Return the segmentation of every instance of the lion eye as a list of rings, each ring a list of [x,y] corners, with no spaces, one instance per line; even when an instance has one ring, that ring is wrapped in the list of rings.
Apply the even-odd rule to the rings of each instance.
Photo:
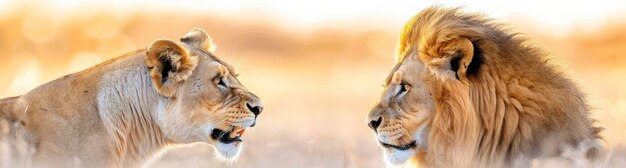
[[[404,84],[400,84],[400,88],[398,94],[398,95],[402,95],[408,91],[410,86],[411,85],[406,84],[402,83]]]

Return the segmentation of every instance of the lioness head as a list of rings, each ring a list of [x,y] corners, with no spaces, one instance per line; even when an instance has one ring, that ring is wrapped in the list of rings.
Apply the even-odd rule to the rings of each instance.
[[[154,88],[166,100],[161,98],[157,110],[157,122],[167,139],[179,143],[205,142],[213,145],[218,153],[223,157],[228,159],[235,158],[240,152],[242,145],[242,137],[247,127],[254,127],[258,116],[263,111],[263,107],[258,97],[246,89],[237,78],[238,76],[233,67],[222,61],[213,55],[215,46],[205,31],[198,29],[194,29],[182,38],[180,42],[163,39],[154,41],[147,50],[147,63],[150,70],[150,75]]]
[[[401,164],[412,158],[420,160],[429,151],[429,145],[434,140],[445,141],[441,137],[433,136],[434,129],[448,128],[453,123],[463,123],[452,118],[465,118],[474,119],[472,115],[473,104],[468,96],[473,82],[472,78],[477,72],[480,65],[480,60],[473,56],[480,52],[476,44],[480,44],[480,29],[475,29],[471,14],[464,18],[453,10],[429,8],[413,17],[406,25],[401,35],[397,51],[398,59],[395,66],[385,81],[383,94],[378,102],[369,114],[367,120],[369,127],[374,130],[376,138],[383,150],[387,162],[394,165]],[[465,128],[453,128],[453,132],[463,132]],[[448,113],[448,111],[459,111],[459,113]],[[467,135],[472,135],[476,132],[467,132]],[[461,114],[469,116],[453,116]],[[451,132],[449,130],[439,132]]]

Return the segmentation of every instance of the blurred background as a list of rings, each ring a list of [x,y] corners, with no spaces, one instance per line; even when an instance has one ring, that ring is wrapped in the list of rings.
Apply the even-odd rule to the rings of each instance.
[[[216,54],[241,72],[240,81],[263,99],[266,109],[257,126],[245,133],[246,145],[239,160],[233,163],[216,160],[211,146],[201,144],[171,150],[150,167],[385,167],[381,152],[365,122],[365,117],[381,92],[383,80],[394,64],[393,55],[400,30],[405,21],[421,10],[433,4],[452,7],[465,6],[464,11],[481,12],[510,25],[516,32],[522,32],[531,38],[531,42],[551,52],[560,61],[566,72],[584,88],[594,109],[592,115],[607,129],[603,134],[616,152],[611,164],[615,167],[626,164],[626,87],[626,8],[626,1],[597,0],[593,1],[549,1],[533,0],[520,2],[456,1],[427,2],[423,1],[372,1],[350,0],[284,1],[156,1],[152,0],[130,1],[68,0],[44,1],[0,0],[0,97],[21,95],[39,85],[134,50],[144,48],[157,38],[178,39],[194,27],[202,28],[210,34],[218,46]]]

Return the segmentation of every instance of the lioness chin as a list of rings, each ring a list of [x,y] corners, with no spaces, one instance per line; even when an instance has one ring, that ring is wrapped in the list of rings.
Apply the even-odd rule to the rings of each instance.
[[[220,156],[227,159],[237,158],[242,146],[242,136],[246,128],[255,126],[257,117],[262,112],[263,107],[258,97],[246,89],[237,78],[237,74],[233,68],[213,55],[215,46],[206,32],[200,29],[194,29],[177,42],[166,39],[154,40],[148,48],[129,53],[78,73],[71,74],[38,87],[24,95],[0,100],[0,141],[3,149],[0,150],[0,167],[136,167],[142,165],[168,146],[201,142],[211,144]]]

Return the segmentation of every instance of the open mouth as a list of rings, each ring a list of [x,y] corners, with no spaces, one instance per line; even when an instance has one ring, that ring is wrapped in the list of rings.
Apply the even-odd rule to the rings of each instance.
[[[416,141],[411,141],[413,142],[403,145],[394,145],[381,142],[380,142],[383,147],[390,148],[394,148],[400,150],[408,150],[413,148],[416,147]]]
[[[235,142],[242,142],[241,136],[244,134],[245,130],[246,129],[239,129],[237,130],[233,129],[229,131],[224,131],[220,129],[213,129],[211,135],[212,138],[220,142],[225,144],[229,144]]]

